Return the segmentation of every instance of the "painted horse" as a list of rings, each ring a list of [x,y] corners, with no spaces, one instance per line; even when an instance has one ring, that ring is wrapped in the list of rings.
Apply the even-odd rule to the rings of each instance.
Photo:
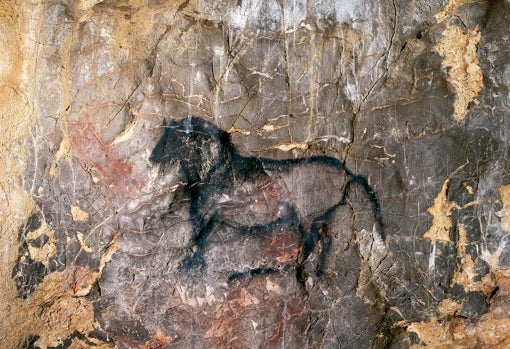
[[[179,267],[181,271],[194,272],[202,270],[206,267],[204,255],[208,239],[215,228],[221,226],[228,227],[240,234],[262,235],[272,231],[285,229],[294,231],[295,248],[287,262],[297,268],[305,263],[320,239],[322,247],[319,264],[315,273],[321,274],[331,242],[327,227],[329,216],[339,207],[346,204],[346,198],[353,185],[359,185],[371,203],[377,227],[374,231],[380,240],[384,240],[379,204],[375,192],[364,177],[353,173],[338,159],[326,156],[315,156],[303,158],[280,160],[240,155],[231,141],[229,133],[220,129],[210,122],[197,117],[189,117],[178,121],[162,122],[163,134],[155,146],[150,157],[150,162],[160,165],[162,170],[167,166],[180,166],[183,186],[190,200],[189,215],[193,229],[191,237],[190,252]],[[245,272],[253,275],[278,271],[273,268],[260,267]],[[231,274],[232,280],[244,273]]]

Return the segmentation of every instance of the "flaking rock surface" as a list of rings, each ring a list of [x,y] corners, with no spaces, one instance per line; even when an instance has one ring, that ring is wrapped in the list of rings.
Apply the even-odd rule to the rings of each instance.
[[[509,346],[510,248],[509,108],[510,104],[510,4],[507,0],[489,1],[299,1],[54,0],[41,2],[7,1],[0,4],[0,125],[2,132],[0,155],[1,299],[0,342],[4,348],[418,348],[422,347],[505,348]]]

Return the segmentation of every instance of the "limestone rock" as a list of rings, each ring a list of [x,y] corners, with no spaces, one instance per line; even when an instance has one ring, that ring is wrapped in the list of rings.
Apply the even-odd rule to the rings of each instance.
[[[510,185],[508,157],[510,62],[508,58],[510,3],[506,1],[295,1],[54,0],[41,2],[9,1],[0,4],[0,111],[0,126],[3,132],[0,160],[1,282],[1,345],[7,348],[319,348],[408,348],[452,346],[506,348],[510,342],[507,334],[510,267]]]

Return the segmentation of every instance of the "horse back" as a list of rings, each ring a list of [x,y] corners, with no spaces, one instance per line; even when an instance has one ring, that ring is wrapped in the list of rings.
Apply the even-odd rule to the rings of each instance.
[[[326,212],[336,205],[342,200],[344,190],[349,179],[349,175],[344,170],[341,162],[337,159],[324,156],[320,156],[301,159],[283,160],[270,160],[266,159],[262,160],[264,169],[274,183],[278,183],[288,194],[289,203],[294,207],[300,217],[309,223],[316,217]]]

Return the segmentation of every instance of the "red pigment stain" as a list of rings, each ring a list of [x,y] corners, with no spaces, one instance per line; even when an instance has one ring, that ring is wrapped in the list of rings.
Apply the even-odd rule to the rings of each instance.
[[[165,336],[160,329],[157,329],[155,337],[144,344],[138,347],[141,349],[162,349],[170,347],[168,346],[173,342],[172,338]]]
[[[93,124],[89,122],[69,122],[70,128],[70,135],[73,153],[75,157],[93,167],[99,180],[109,186],[114,188],[117,193],[126,196],[130,190],[130,178],[132,171],[132,165],[115,157],[112,147],[105,141],[102,135],[98,132]]]
[[[285,193],[283,188],[279,185],[275,183],[271,183],[267,188],[268,194],[269,192],[269,197],[273,199],[277,198],[281,198],[283,195]]]
[[[273,256],[279,262],[283,263],[287,263],[292,262],[296,260],[300,252],[301,248],[301,240],[299,236],[295,233],[289,232],[284,230],[273,235],[270,239],[265,242],[263,246],[264,252],[268,255]]]
[[[290,195],[283,185],[277,181],[269,180],[260,187],[261,193],[266,200],[271,201],[284,201],[288,200]]]

